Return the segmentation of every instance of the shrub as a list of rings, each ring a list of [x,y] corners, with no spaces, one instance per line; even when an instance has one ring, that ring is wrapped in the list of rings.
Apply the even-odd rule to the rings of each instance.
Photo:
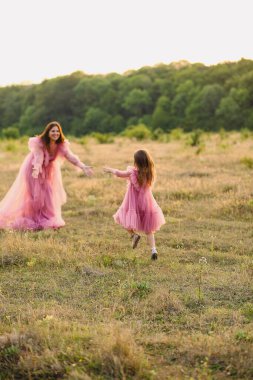
[[[188,143],[191,146],[198,146],[200,145],[202,141],[201,136],[202,138],[203,131],[199,129],[198,129],[194,130],[194,131],[190,133]]]
[[[90,135],[95,138],[98,143],[102,144],[113,143],[114,141],[114,139],[112,135],[110,134],[103,134],[99,132],[95,132]]]
[[[164,133],[164,131],[160,128],[156,128],[153,132],[152,138],[154,139],[152,140],[159,140]]]
[[[153,140],[166,143],[170,141],[170,134],[165,132],[160,128],[156,128],[153,132],[152,134],[152,138]]]
[[[222,141],[228,137],[228,133],[224,128],[220,128],[219,133],[220,140]]]
[[[176,129],[172,129],[170,132],[170,135],[171,139],[176,140],[181,140],[184,134],[183,129],[181,128],[174,128]]]
[[[20,137],[19,130],[17,127],[9,127],[2,129],[2,133],[1,133],[4,138],[11,139],[18,139]]]
[[[84,145],[86,145],[88,143],[88,139],[87,136],[83,136],[78,139],[79,144]]]
[[[125,129],[122,134],[127,137],[132,138],[134,138],[138,140],[142,140],[151,138],[152,134],[149,128],[144,124],[138,124],[140,125],[131,126]]]
[[[8,152],[17,152],[19,149],[18,142],[13,140],[11,140],[7,142],[6,143],[4,147],[4,150]]]

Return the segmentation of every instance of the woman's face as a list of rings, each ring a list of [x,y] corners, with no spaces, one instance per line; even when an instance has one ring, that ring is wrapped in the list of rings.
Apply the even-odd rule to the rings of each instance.
[[[50,140],[57,141],[60,136],[60,132],[58,127],[57,126],[53,126],[55,127],[51,128],[48,135],[49,135]]]

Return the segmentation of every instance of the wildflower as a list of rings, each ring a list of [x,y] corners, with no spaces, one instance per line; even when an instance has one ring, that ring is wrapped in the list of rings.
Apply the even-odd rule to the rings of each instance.
[[[199,260],[199,264],[203,265],[207,264],[207,259],[205,257],[201,257]]]

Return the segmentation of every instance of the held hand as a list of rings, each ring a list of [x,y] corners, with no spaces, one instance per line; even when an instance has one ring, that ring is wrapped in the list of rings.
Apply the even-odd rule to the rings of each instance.
[[[88,176],[92,176],[94,174],[93,171],[93,170],[91,166],[84,166],[83,168],[83,172]]]
[[[103,171],[106,173],[113,173],[113,169],[109,167],[103,167]]]

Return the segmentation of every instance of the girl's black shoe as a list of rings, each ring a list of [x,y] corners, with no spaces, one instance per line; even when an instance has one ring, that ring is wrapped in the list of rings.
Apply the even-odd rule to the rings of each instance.
[[[151,256],[151,260],[157,260],[158,259],[158,255],[157,252],[153,252]]]

